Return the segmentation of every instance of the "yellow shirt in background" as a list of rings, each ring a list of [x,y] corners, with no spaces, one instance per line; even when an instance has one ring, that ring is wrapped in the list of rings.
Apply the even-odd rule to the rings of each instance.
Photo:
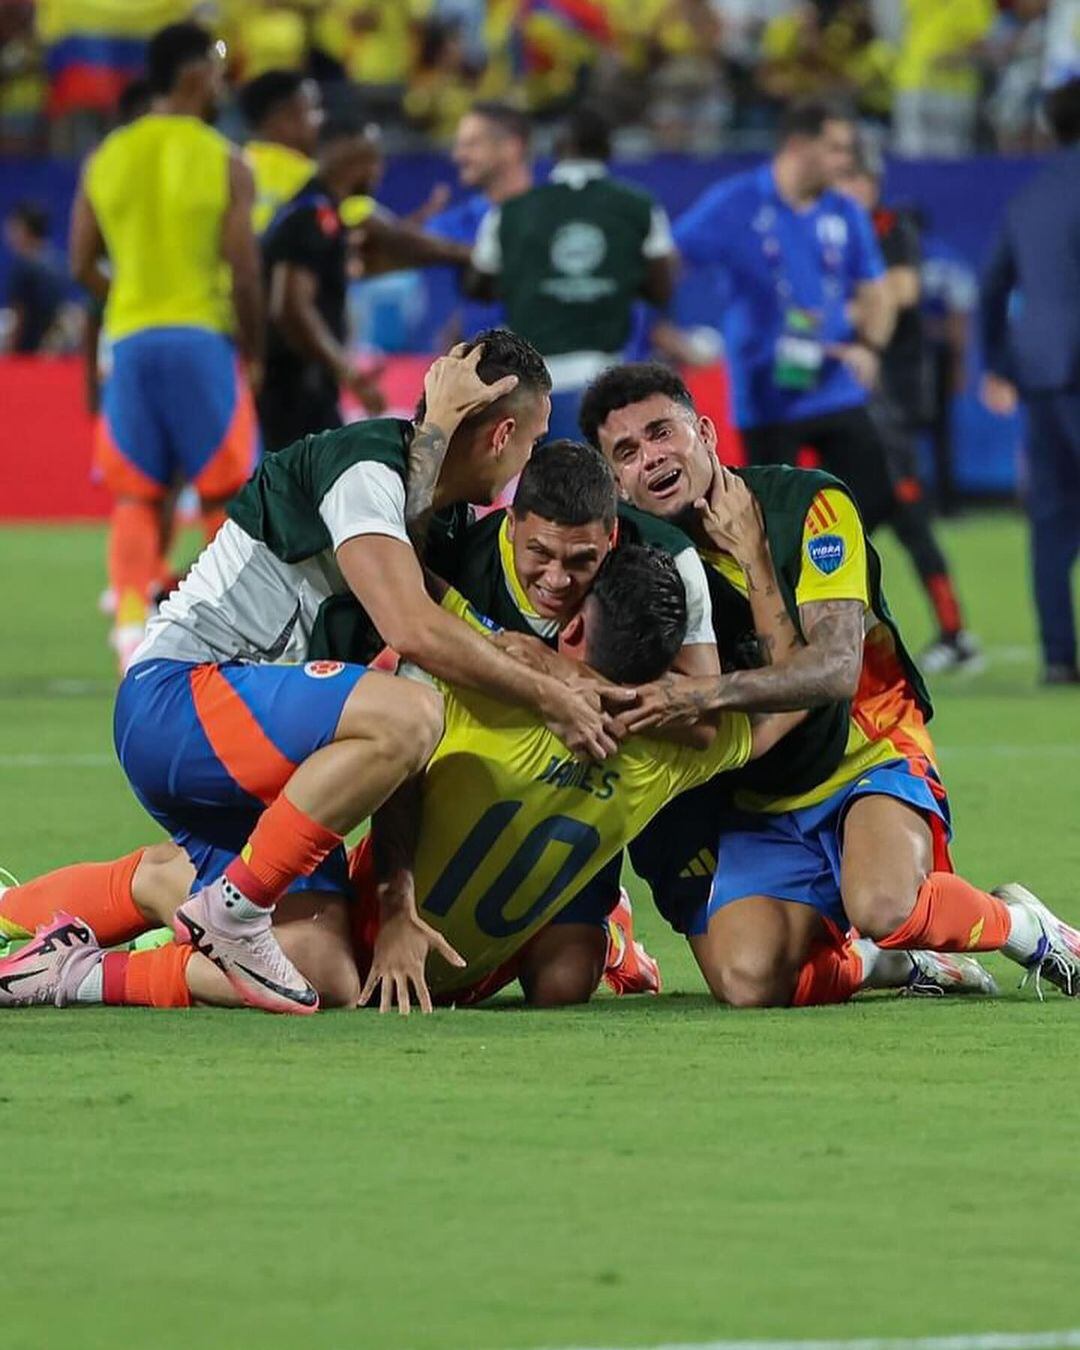
[[[962,58],[967,48],[988,33],[996,17],[995,0],[905,0],[904,6],[906,25],[894,74],[896,88],[905,90],[920,89],[959,94],[976,93],[979,77],[971,62],[963,59],[954,67],[946,59],[955,55]]]
[[[197,118],[148,114],[110,134],[87,163],[84,184],[107,246],[112,277],[105,314],[106,333],[115,340],[151,327],[194,326],[228,334],[233,328],[228,269],[223,266],[220,250],[223,224],[229,201],[230,142]]]

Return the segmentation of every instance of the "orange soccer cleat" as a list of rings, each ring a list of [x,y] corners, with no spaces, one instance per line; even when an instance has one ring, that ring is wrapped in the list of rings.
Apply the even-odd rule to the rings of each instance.
[[[641,994],[658,994],[663,986],[659,964],[634,937],[632,904],[624,888],[620,889],[620,901],[608,918],[608,949],[602,979],[616,995]]]

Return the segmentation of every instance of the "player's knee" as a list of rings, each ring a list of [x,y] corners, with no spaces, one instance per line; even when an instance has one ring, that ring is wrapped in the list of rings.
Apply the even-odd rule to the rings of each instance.
[[[914,906],[915,894],[895,885],[874,883],[864,883],[851,887],[844,895],[844,908],[853,925],[861,935],[879,941],[894,933],[907,922]]]
[[[443,704],[441,694],[433,688],[413,681],[399,680],[400,693],[372,731],[380,746],[380,753],[401,762],[404,773],[416,773],[426,765],[441,737],[443,729]]]
[[[172,914],[189,893],[195,882],[195,869],[184,849],[172,843],[159,843],[145,848],[132,877],[131,892],[133,903],[147,920],[169,923]]]
[[[599,982],[599,976],[592,971],[573,964],[556,962],[521,977],[522,986],[526,1001],[531,1006],[537,1008],[553,1008],[583,1004],[589,1001]]]
[[[734,1008],[765,1008],[789,1006],[793,997],[797,974],[779,954],[763,952],[757,953],[735,954],[722,962],[716,987],[709,981],[715,995]]]

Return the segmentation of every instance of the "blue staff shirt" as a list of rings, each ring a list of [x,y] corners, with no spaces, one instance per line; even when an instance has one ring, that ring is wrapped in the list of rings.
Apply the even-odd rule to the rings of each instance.
[[[470,245],[475,243],[480,223],[491,208],[491,204],[482,193],[476,193],[430,218],[425,227],[430,233],[453,241]],[[462,340],[470,340],[486,329],[505,325],[505,314],[501,303],[464,299],[458,310]],[[455,291],[458,285],[458,272],[454,269],[438,269],[450,276]]]
[[[675,224],[675,240],[687,266],[711,272],[717,288],[722,331],[732,380],[736,423],[743,428],[790,422],[864,404],[868,393],[836,358],[826,357],[813,389],[787,390],[776,387],[773,373],[776,343],[783,330],[785,312],[794,307],[816,312],[820,319],[819,337],[826,343],[850,341],[855,333],[844,311],[859,284],[883,276],[884,267],[868,213],[859,205],[835,191],[827,191],[811,206],[797,211],[779,195],[770,163],[724,181],[707,190]]]

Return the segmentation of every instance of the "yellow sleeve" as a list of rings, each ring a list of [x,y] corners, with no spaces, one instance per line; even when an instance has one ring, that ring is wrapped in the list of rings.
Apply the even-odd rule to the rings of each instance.
[[[865,533],[855,505],[847,493],[838,488],[827,488],[816,495],[804,521],[800,575],[796,590],[796,601],[799,605],[822,600],[859,600],[866,606],[869,600]]]
[[[440,607],[452,613],[482,635],[488,635],[499,631],[499,626],[478,611],[461,593],[452,586],[448,586],[440,601]]]
[[[744,712],[731,712],[724,715],[717,728],[714,740],[708,748],[702,750],[666,743],[653,742],[657,759],[666,760],[672,774],[671,793],[678,793],[700,785],[718,774],[741,768],[749,761],[753,747],[751,718]]]

